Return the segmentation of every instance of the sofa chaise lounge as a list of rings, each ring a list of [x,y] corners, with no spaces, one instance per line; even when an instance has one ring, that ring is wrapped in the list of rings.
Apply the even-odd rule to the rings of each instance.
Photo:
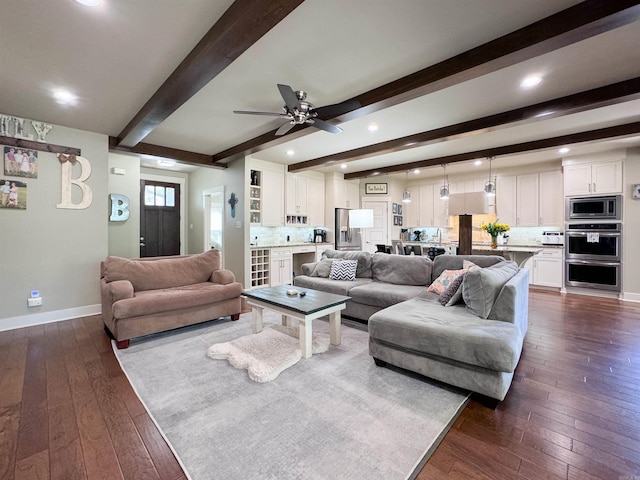
[[[388,363],[452,385],[473,391],[497,400],[503,400],[509,388],[520,356],[528,322],[528,272],[497,256],[437,256],[433,262],[426,257],[390,255],[379,253],[328,251],[327,257],[320,262],[302,267],[309,275],[295,277],[295,285],[348,295],[353,298],[350,312],[346,309],[344,315],[354,314],[359,320],[367,320],[369,333],[369,353],[380,367]],[[370,276],[358,277],[353,282],[336,280],[324,276],[328,265],[345,258],[358,259],[358,268],[365,276],[369,273],[364,266],[370,265]],[[434,293],[426,289],[451,273],[457,271],[460,277],[455,295],[450,292]],[[400,283],[408,280],[408,286]]]

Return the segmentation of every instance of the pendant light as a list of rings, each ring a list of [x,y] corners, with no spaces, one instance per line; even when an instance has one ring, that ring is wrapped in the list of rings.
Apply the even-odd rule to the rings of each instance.
[[[411,194],[408,189],[408,185],[405,188],[405,190],[403,194],[402,203],[411,203]],[[406,177],[407,184],[408,184],[408,173],[409,173],[407,170],[406,174],[407,178]]]
[[[485,183],[484,190],[487,196],[495,196],[496,194],[496,186],[495,181],[492,180],[491,171],[491,165],[493,157],[488,157],[489,165],[489,180]]]
[[[449,183],[447,182],[446,171],[446,164],[442,164],[444,170],[443,177],[443,184],[440,188],[440,199],[445,200],[449,198]]]

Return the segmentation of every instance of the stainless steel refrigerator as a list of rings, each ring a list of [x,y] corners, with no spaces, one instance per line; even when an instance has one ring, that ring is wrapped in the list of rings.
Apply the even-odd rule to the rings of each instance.
[[[335,208],[335,250],[353,250],[357,251],[362,249],[360,229],[354,229],[349,227],[349,209],[339,208]]]

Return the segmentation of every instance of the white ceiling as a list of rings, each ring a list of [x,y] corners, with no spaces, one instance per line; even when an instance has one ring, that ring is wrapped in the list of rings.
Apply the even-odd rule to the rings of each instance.
[[[273,117],[234,115],[232,109],[279,112],[283,103],[275,84],[283,83],[308,92],[308,100],[316,106],[338,103],[466,51],[580,2],[565,0],[534,2],[527,0],[347,0],[306,0],[150,133],[144,143],[213,155],[279,127],[284,121]],[[0,12],[0,112],[110,135],[117,136],[195,45],[233,2],[229,0],[106,0],[96,9],[84,7],[71,0],[2,0]],[[341,124],[344,133],[335,136],[319,130],[252,154],[256,158],[288,165],[517,108],[637,77],[640,73],[640,22],[635,22],[568,46]],[[542,118],[531,124],[512,126],[348,163],[346,171],[334,164],[317,170],[354,172],[601,128],[640,120],[640,99],[556,118]],[[543,161],[558,157],[556,149],[496,158],[495,166]],[[572,154],[640,145],[639,138],[572,146]],[[66,88],[79,97],[74,105],[60,106],[51,96],[52,88]],[[543,82],[534,89],[522,90],[518,82],[530,73],[543,74]],[[372,134],[366,127],[375,122],[380,129]],[[285,154],[290,148],[296,152],[292,157]],[[150,159],[142,164],[155,165]]]

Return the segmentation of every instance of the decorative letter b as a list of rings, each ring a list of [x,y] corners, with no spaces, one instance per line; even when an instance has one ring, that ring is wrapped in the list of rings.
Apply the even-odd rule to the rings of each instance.
[[[61,164],[61,202],[57,204],[57,208],[64,209],[86,209],[92,204],[92,190],[84,181],[91,175],[91,166],[89,162],[86,158],[79,156],[58,154],[58,158]],[[82,199],[80,203],[74,204],[72,201],[72,183],[80,188],[82,193]],[[71,178],[73,165],[77,162],[81,167],[81,173],[79,177],[75,179]]]
[[[111,221],[118,221],[122,222],[126,221],[130,217],[130,213],[128,209],[129,203],[129,199],[127,196],[119,194],[111,194],[109,195],[111,202],[111,215],[109,219]]]

